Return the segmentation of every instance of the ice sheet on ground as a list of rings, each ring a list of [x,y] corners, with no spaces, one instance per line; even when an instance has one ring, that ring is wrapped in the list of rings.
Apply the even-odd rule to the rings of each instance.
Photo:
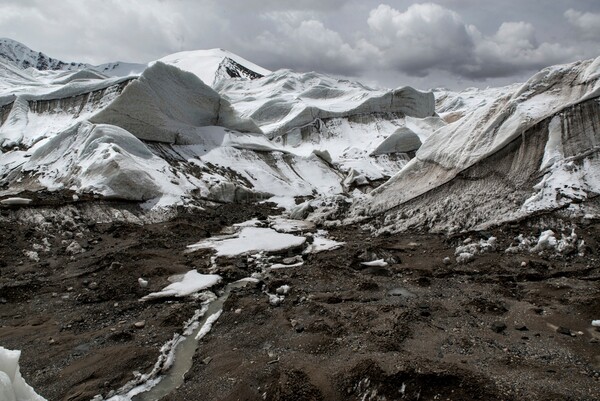
[[[173,276],[169,278],[172,283],[160,291],[148,294],[141,299],[145,301],[159,298],[170,297],[184,297],[194,294],[218,284],[221,280],[220,275],[213,275],[199,274],[196,270],[192,270],[181,276]]]
[[[47,401],[36,393],[32,387],[28,385],[20,373],[19,362],[21,351],[17,350],[8,350],[0,345],[0,400],[5,401]]]
[[[231,257],[250,253],[263,251],[268,252],[275,252],[302,246],[305,242],[307,238],[296,236],[291,234],[279,233],[271,228],[243,227],[234,237],[228,236],[224,238],[220,237],[209,238],[198,243],[187,246],[191,252],[200,249],[215,249],[217,256],[222,256]]]

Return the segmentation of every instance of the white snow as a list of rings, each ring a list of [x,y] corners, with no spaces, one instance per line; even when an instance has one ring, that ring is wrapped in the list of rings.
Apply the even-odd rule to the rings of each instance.
[[[289,292],[291,288],[289,285],[282,285],[276,289],[276,294],[281,295],[287,295]]]
[[[361,262],[361,265],[369,267],[384,267],[388,265],[388,263],[383,260],[385,259],[377,259],[379,260],[375,260],[366,262]]]
[[[530,253],[551,252],[562,254],[577,252],[583,257],[585,241],[579,239],[573,228],[568,236],[563,233],[559,240],[553,230],[546,230],[540,233],[538,238],[532,237],[528,238],[521,234],[515,238],[515,242],[504,251],[507,253],[530,252]]]
[[[600,327],[600,320],[592,320],[591,325],[595,327]]]
[[[277,263],[270,266],[269,269],[276,269],[274,270],[280,269],[291,268],[303,266],[304,262],[296,262],[298,263],[288,264],[283,264]]]
[[[0,204],[7,205],[26,205],[31,204],[32,200],[28,198],[16,197],[9,197],[11,198],[7,198],[0,201]]]
[[[202,327],[197,334],[195,338],[197,340],[201,340],[205,335],[209,333],[212,328],[214,324],[222,314],[222,310],[220,310],[215,313],[209,316],[206,320]]]
[[[268,301],[271,306],[277,306],[281,304],[285,298],[284,296],[275,294],[267,294],[268,296]]]
[[[199,273],[195,270],[191,270],[183,275],[178,275],[169,277],[171,284],[161,290],[161,291],[148,294],[141,299],[143,301],[167,297],[183,297],[192,295],[217,284],[221,281],[221,277],[218,275],[209,274],[209,275]]]
[[[546,230],[540,234],[537,244],[532,248],[531,252],[540,252],[544,250],[551,249],[555,249],[557,245],[557,240],[555,234],[552,230]]]
[[[230,236],[209,238],[198,243],[188,246],[189,251],[195,251],[199,249],[214,249],[217,255],[229,257],[263,251],[266,252],[274,252],[302,246],[307,239],[290,234],[280,233],[270,228],[242,227],[239,232]]]
[[[470,238],[468,238],[463,241],[463,245],[456,247],[455,252],[456,259],[457,263],[465,263],[469,262],[474,259],[476,255],[494,251],[496,250],[497,242],[496,237],[491,236],[486,240],[481,238],[477,243]]]
[[[467,252],[461,252],[456,258],[456,262],[459,264],[465,264],[473,260],[474,260],[474,254]]]
[[[16,350],[8,350],[0,345],[0,400],[5,401],[47,401],[35,392],[33,388],[26,383],[20,372],[19,359],[22,351]]]
[[[246,68],[263,76],[270,74],[270,71],[255,64],[237,55],[222,49],[211,49],[207,50],[199,50],[179,52],[169,55],[158,60],[158,61],[175,66],[183,70],[191,72],[201,79],[207,85],[212,86],[222,78],[219,74],[219,68],[226,59],[230,59]]]

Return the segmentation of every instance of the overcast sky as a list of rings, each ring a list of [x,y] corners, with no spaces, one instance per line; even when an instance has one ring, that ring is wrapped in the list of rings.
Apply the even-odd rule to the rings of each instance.
[[[457,89],[472,86],[495,86],[524,80],[537,70],[549,65],[600,56],[600,0],[439,0],[434,2],[350,0],[15,0],[0,0],[0,36],[15,39],[34,49],[65,61],[80,61],[98,64],[111,61],[147,62],[181,50],[225,48],[269,69],[289,68],[299,71],[311,70],[355,78],[367,83],[391,87],[411,85],[424,89],[441,86]]]

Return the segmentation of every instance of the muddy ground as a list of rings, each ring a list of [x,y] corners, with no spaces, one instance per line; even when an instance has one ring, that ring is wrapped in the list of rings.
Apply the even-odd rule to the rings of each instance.
[[[600,333],[589,324],[600,317],[600,276],[599,247],[600,221],[578,226],[576,233],[586,241],[585,256],[504,252],[517,234],[540,235],[535,221],[499,227],[489,232],[451,237],[419,233],[408,233],[375,238],[355,227],[330,228],[330,236],[347,244],[340,249],[307,256],[303,266],[270,271],[259,284],[233,291],[212,331],[201,341],[184,385],[163,399],[167,400],[600,400]],[[133,378],[133,371],[148,372],[156,362],[160,346],[178,333],[200,305],[184,298],[140,303],[139,298],[168,284],[167,276],[195,268],[202,272],[209,272],[209,252],[183,253],[185,247],[234,223],[278,212],[269,206],[237,205],[187,213],[169,222],[142,226],[122,223],[96,224],[81,220],[22,225],[7,221],[0,224],[0,346],[22,350],[21,370],[28,383],[49,400],[89,400],[97,394],[106,395]],[[496,235],[499,250],[478,256],[469,264],[454,263],[454,249],[467,237],[477,238]],[[242,257],[232,260],[219,260],[220,272],[228,281],[252,274],[254,265]],[[270,306],[265,291],[272,292],[285,283],[292,289],[280,306]],[[360,262],[382,258],[392,262],[386,267],[364,267]],[[150,281],[146,289],[137,284],[140,276]],[[37,250],[39,261],[23,252]],[[75,241],[83,247],[81,253],[70,244]],[[445,264],[443,258],[450,257],[453,263]]]

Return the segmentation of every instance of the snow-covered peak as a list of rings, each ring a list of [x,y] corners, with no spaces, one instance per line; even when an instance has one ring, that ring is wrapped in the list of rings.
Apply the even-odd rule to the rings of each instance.
[[[21,69],[25,69],[33,67],[39,70],[74,70],[87,67],[86,64],[73,62],[69,63],[52,58],[41,52],[34,51],[20,42],[6,38],[0,38],[0,59],[7,61],[15,65]]]
[[[183,70],[191,72],[197,76],[208,85],[213,85],[223,79],[232,78],[253,79],[260,78],[272,72],[255,64],[231,52],[221,49],[210,49],[208,50],[199,50],[178,52],[159,59],[158,61],[175,66]]]

